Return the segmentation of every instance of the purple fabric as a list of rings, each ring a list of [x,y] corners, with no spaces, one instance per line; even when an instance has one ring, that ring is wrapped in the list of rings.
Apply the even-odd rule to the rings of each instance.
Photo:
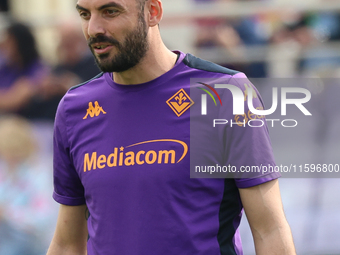
[[[1,63],[0,64],[0,89],[7,89],[11,87],[17,80],[24,77],[28,78],[32,80],[33,84],[38,82],[47,71],[47,67],[40,62],[41,61],[36,61],[31,65],[27,68],[23,70],[19,70],[15,68],[6,65],[5,62]]]
[[[279,173],[268,173],[260,178],[244,179],[238,179],[237,182],[237,187],[240,188],[246,188],[254,186],[271,181],[271,180],[276,179],[281,176]]]
[[[219,218],[222,200],[236,207],[232,215],[239,215],[242,209],[239,203],[239,196],[225,194],[225,183],[223,179],[190,179],[190,110],[178,117],[166,102],[181,89],[190,95],[190,77],[208,77],[214,74],[190,67],[183,62],[185,54],[181,53],[177,63],[171,70],[152,81],[137,85],[119,85],[112,80],[111,75],[107,73],[69,91],[60,103],[56,116],[54,136],[54,198],[57,202],[68,205],[80,205],[86,203],[90,213],[88,221],[89,238],[88,243],[88,254],[132,254],[136,255],[169,254],[221,255],[221,249],[217,236],[220,226]],[[236,254],[241,254],[237,229],[240,219],[231,219],[228,241],[232,244],[233,237]],[[261,184],[263,179],[249,180],[234,181],[241,186],[246,187]],[[234,183],[230,189],[238,193]],[[201,107],[195,103],[191,109]],[[260,158],[268,156],[263,154]]]

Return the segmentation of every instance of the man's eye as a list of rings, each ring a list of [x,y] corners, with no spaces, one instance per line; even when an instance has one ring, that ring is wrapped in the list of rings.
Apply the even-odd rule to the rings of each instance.
[[[89,16],[89,13],[85,12],[81,12],[79,13],[80,17],[85,19],[89,18],[90,14]]]
[[[117,14],[118,11],[113,9],[108,9],[104,11],[104,14],[112,16]]]

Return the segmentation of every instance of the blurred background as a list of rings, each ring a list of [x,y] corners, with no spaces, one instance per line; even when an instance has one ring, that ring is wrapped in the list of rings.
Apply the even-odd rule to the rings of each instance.
[[[99,73],[81,32],[74,0],[0,0],[0,255],[37,255],[44,254],[53,235],[58,206],[52,199],[52,137],[54,116],[59,100],[70,87],[87,80]],[[340,0],[193,0],[163,0],[165,14],[160,27],[163,38],[168,47],[173,50],[177,49],[246,73],[258,88],[269,106],[271,102],[271,88],[279,79],[288,84],[290,79],[306,78],[319,81],[311,90],[313,99],[309,106],[314,116],[295,128],[269,128],[277,164],[340,163],[339,113],[340,103],[336,95],[340,95],[338,80],[340,73]],[[281,178],[280,183],[286,215],[292,230],[298,254],[340,254],[340,180],[336,178]],[[240,226],[245,254],[254,254],[253,242],[245,216]],[[261,82],[264,77],[267,82]]]

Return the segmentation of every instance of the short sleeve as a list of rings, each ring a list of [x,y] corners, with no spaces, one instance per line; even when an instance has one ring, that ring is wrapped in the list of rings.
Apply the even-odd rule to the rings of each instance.
[[[226,135],[226,165],[234,166],[239,170],[245,172],[238,172],[235,176],[235,182],[238,188],[245,188],[255,186],[272,180],[280,177],[280,173],[274,172],[275,166],[275,162],[267,124],[264,116],[259,116],[254,114],[249,110],[247,102],[247,96],[252,97],[253,107],[259,110],[264,109],[264,105],[260,94],[246,76],[242,73],[238,73],[231,78],[230,84],[235,85],[241,89],[245,96],[245,100],[244,115],[233,115],[233,124],[227,128]],[[221,112],[222,116],[225,116],[225,113]]]
[[[68,205],[80,205],[85,204],[84,192],[84,188],[72,162],[72,159],[70,155],[70,149],[67,137],[66,119],[64,107],[65,107],[64,97],[59,104],[56,116],[54,127],[53,150],[53,169],[54,189],[53,196],[54,200],[61,204]]]

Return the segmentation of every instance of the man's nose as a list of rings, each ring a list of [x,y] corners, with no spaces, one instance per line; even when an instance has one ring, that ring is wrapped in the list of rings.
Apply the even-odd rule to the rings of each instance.
[[[88,35],[93,38],[101,34],[105,34],[105,29],[101,21],[100,22],[100,17],[93,15],[89,21],[88,24]]]

